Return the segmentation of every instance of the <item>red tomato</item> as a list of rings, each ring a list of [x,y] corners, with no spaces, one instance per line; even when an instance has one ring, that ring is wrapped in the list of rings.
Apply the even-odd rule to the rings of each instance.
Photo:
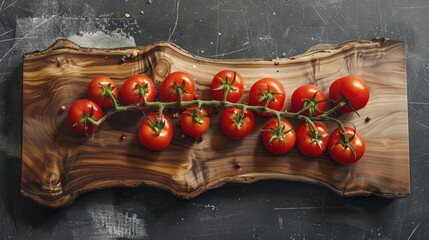
[[[278,111],[282,110],[285,101],[286,95],[284,88],[281,82],[276,79],[272,78],[263,78],[254,83],[251,88],[249,94],[249,105],[256,106],[264,106],[269,98],[272,98],[268,105],[268,108],[273,109]],[[260,115],[265,116],[270,116],[270,114],[260,112],[256,112]]]
[[[310,109],[304,112],[303,115],[310,116],[308,115],[316,116],[321,114],[325,110],[326,106],[326,98],[322,90],[318,87],[314,85],[303,85],[296,89],[293,93],[291,97],[291,104],[293,112],[298,112],[306,106],[310,106]]]
[[[157,135],[151,124],[157,125],[157,119],[159,115],[157,111],[146,116],[142,121],[138,132],[138,136],[140,141],[143,146],[151,150],[158,151],[165,149],[170,143],[172,139],[173,135],[173,126],[171,121],[168,116],[163,114],[162,117],[163,127],[159,129],[159,134]]]
[[[349,105],[343,106],[340,110],[344,112],[351,112],[356,111],[366,106],[369,99],[370,91],[369,93],[369,88],[365,81],[356,76],[348,76],[337,79],[333,82],[330,87],[329,94],[330,99],[334,100],[334,103],[337,104],[339,103],[342,96],[348,101]]]
[[[224,133],[227,137],[235,140],[239,140],[244,138],[251,133],[255,125],[255,119],[253,114],[250,110],[246,110],[243,115],[243,109],[235,108],[226,108],[223,112],[221,118],[221,123],[222,129]]]
[[[317,136],[313,135],[309,129],[307,123],[303,122],[298,128],[296,132],[297,136],[297,145],[300,152],[304,155],[308,157],[316,157],[321,155],[326,150],[328,143],[329,138],[328,137],[328,130],[326,126],[321,122],[314,122],[315,127],[316,127],[315,131],[317,131]]]
[[[180,122],[181,127],[184,133],[188,135],[189,136],[194,137],[196,138],[201,136],[205,133],[206,133],[210,125],[210,119],[207,115],[207,111],[203,108],[202,108],[198,111],[196,106],[191,106],[190,108],[186,109],[186,111],[182,114]]]
[[[350,127],[345,127],[347,134],[347,139],[354,138],[348,143],[350,146],[343,143],[345,142],[341,133],[342,132],[340,128],[337,128],[331,135],[329,139],[328,146],[328,150],[330,155],[332,159],[341,164],[346,164],[355,162],[361,159],[364,154],[366,146],[364,140],[360,134]],[[351,145],[355,151],[355,154],[350,147]]]
[[[161,87],[160,94],[163,101],[168,102],[176,102],[180,99],[177,93],[175,93],[175,84],[178,86],[183,86],[184,91],[186,91],[182,93],[182,101],[189,101],[193,100],[196,95],[195,90],[196,92],[196,87],[194,81],[192,77],[186,73],[182,72],[173,72],[166,77],[163,82]]]
[[[102,86],[104,86],[110,89],[115,99],[118,99],[118,91],[115,82],[111,79],[105,76],[96,76],[98,77],[93,78],[88,87],[88,94],[90,99],[101,107],[109,107],[113,106],[113,100],[107,95],[106,91],[104,91]]]
[[[121,95],[122,101],[124,105],[137,105],[143,103],[143,98],[142,93],[146,102],[153,102],[156,94],[156,88],[153,82],[147,75],[141,74],[136,74],[127,79],[122,86]]]
[[[271,153],[277,155],[281,155],[286,153],[292,149],[295,144],[296,140],[296,134],[291,123],[285,119],[281,119],[279,127],[276,119],[270,119],[266,124],[263,129],[262,134],[262,138],[265,148]]]
[[[87,132],[85,132],[85,123],[83,122],[75,126],[74,125],[78,122],[85,118],[91,118],[96,121],[103,117],[102,109],[94,102],[88,99],[81,99],[74,102],[70,108],[67,116],[68,124],[75,132],[82,135],[86,133],[88,134],[92,134],[96,132],[99,126],[91,124],[87,120]]]
[[[211,83],[211,91],[212,99],[218,101],[222,101],[223,99],[225,86],[228,86],[231,90],[228,92],[226,100],[230,102],[234,103],[238,102],[241,98],[243,94],[244,88],[244,82],[240,74],[236,73],[235,71],[229,70],[224,70],[217,73],[213,79]],[[235,73],[235,79],[233,78]]]

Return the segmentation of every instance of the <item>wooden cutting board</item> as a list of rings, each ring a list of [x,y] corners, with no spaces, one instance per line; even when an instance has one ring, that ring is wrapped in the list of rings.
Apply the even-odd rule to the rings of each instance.
[[[195,56],[170,43],[162,42],[142,47],[118,49],[91,49],[81,47],[70,41],[61,39],[44,51],[24,55],[23,104],[22,176],[21,188],[22,194],[50,207],[59,207],[69,204],[82,192],[109,187],[146,185],[168,190],[180,198],[191,198],[227,182],[247,183],[267,179],[278,179],[321,184],[344,196],[373,195],[391,198],[408,196],[410,189],[409,152],[405,51],[404,42],[381,39],[370,41],[355,41],[334,45],[317,46],[296,57],[270,60],[213,60]],[[361,161],[351,165],[339,165],[333,162],[327,154],[315,159],[306,158],[295,149],[283,156],[273,156],[264,150],[259,130],[267,120],[258,116],[255,131],[243,141],[229,140],[223,135],[219,125],[219,115],[212,116],[212,126],[201,142],[183,136],[179,127],[175,129],[172,145],[160,152],[152,152],[141,146],[136,134],[143,113],[128,112],[115,115],[102,125],[100,131],[90,138],[81,137],[73,133],[66,124],[67,111],[61,112],[61,106],[69,107],[77,99],[86,97],[87,84],[96,75],[108,75],[120,86],[131,75],[144,72],[154,79],[158,87],[167,74],[174,71],[186,71],[195,78],[198,93],[202,99],[209,99],[209,85],[214,75],[222,69],[234,69],[245,78],[245,96],[256,80],[265,77],[277,77],[284,85],[288,96],[285,107],[289,109],[291,93],[302,84],[315,83],[327,94],[331,82],[340,77],[351,74],[360,76],[368,82],[371,92],[370,102],[357,114],[340,115],[341,121],[354,124],[366,140],[367,150]],[[234,161],[242,162],[242,169],[233,168]],[[129,55],[138,50],[139,56],[134,59]],[[126,132],[128,137],[120,141],[121,132]]]

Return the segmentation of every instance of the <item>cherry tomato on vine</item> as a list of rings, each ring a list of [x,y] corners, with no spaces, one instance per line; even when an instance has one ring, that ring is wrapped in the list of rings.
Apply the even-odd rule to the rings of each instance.
[[[235,140],[239,140],[244,138],[251,133],[254,128],[255,124],[255,119],[253,114],[250,110],[246,110],[243,115],[243,109],[235,108],[226,108],[223,112],[221,116],[221,125],[223,132],[227,137]]]
[[[109,91],[110,90],[115,99],[118,99],[118,90],[114,81],[108,77],[104,76],[98,76],[94,78],[93,78],[90,83],[88,87],[88,94],[90,99],[101,107],[109,107],[113,106],[113,101],[108,95],[107,91]]]
[[[226,87],[231,90],[228,92],[226,100],[230,102],[234,103],[238,102],[241,98],[243,94],[244,88],[244,83],[243,79],[240,74],[236,73],[235,71],[229,70],[224,70],[217,73],[214,77],[211,83],[211,91],[212,99],[218,101],[222,101]]]
[[[156,88],[153,82],[147,75],[143,74],[137,74],[128,78],[123,84],[121,90],[121,95],[122,101],[124,105],[135,105],[142,104],[144,100],[147,102],[152,102],[155,98],[156,92]],[[143,98],[144,94],[144,99]]]
[[[318,87],[314,85],[308,84],[309,85],[304,85],[297,88],[293,93],[291,97],[291,104],[293,112],[297,112],[306,107],[309,109],[302,113],[302,114],[307,116],[311,115],[312,116],[317,116],[321,114],[325,110],[326,106],[326,98],[322,90]]]
[[[296,134],[294,129],[292,125],[289,121],[285,119],[281,119],[279,127],[277,120],[275,118],[268,121],[264,127],[262,131],[262,138],[265,148],[271,153],[277,155],[282,155],[290,151],[295,144],[296,140]]]
[[[336,80],[332,83],[330,87],[329,94],[330,99],[334,100],[334,104],[338,104],[343,97],[348,100],[348,104],[339,109],[344,112],[351,112],[356,111],[366,106],[369,99],[370,91],[369,93],[369,88],[365,81],[360,78],[356,76],[346,76]]]
[[[299,151],[304,155],[308,157],[315,157],[319,156],[323,154],[327,147],[329,138],[328,135],[328,130],[326,126],[321,122],[314,122],[315,128],[313,134],[310,130],[306,122],[303,122],[298,128],[296,132],[297,138],[297,146]]]
[[[342,164],[346,164],[355,162],[361,159],[364,154],[366,146],[364,140],[360,134],[356,132],[354,128],[350,127],[345,127],[347,134],[347,140],[345,140],[342,134],[342,129],[338,128],[331,133],[328,144],[328,150],[330,155],[332,159],[338,163]],[[354,149],[355,153],[352,151],[351,145]]]
[[[96,132],[99,126],[94,125],[89,122],[84,120],[86,118],[91,118],[96,121],[103,117],[102,109],[94,102],[88,99],[80,99],[75,101],[70,108],[67,116],[68,124],[76,133],[81,134],[92,134]],[[85,123],[87,126],[87,131],[85,131]],[[82,121],[79,123],[77,122]]]
[[[178,92],[178,88],[182,88],[182,101],[189,101],[193,100],[196,95],[196,87],[194,81],[192,77],[186,73],[182,72],[173,72],[166,77],[163,82],[161,87],[160,94],[163,101],[168,102],[175,102],[179,100]]]
[[[191,137],[195,137],[196,138],[201,136],[205,133],[206,133],[210,125],[210,119],[208,116],[207,112],[204,108],[200,108],[199,112],[196,106],[192,106],[188,108],[182,113],[182,115],[180,121],[180,125],[184,133]]]
[[[151,150],[158,151],[165,149],[170,143],[172,139],[173,135],[173,127],[172,123],[170,119],[166,114],[162,114],[161,122],[158,122],[158,118],[159,114],[158,112],[154,112],[144,117],[141,123],[139,128],[138,135],[140,142],[143,146]]]
[[[278,111],[282,110],[285,101],[286,95],[284,88],[282,84],[279,80],[272,78],[264,78],[255,82],[252,86],[249,93],[249,105],[256,106],[264,106],[268,100],[269,102],[267,107]],[[262,116],[269,116],[271,115],[266,113],[260,112],[256,112]]]

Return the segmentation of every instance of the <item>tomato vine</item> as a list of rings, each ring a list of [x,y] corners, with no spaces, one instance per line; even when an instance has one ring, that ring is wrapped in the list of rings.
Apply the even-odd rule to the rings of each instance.
[[[243,79],[236,71],[225,70],[218,73],[213,80],[211,92],[215,100],[202,100],[198,98],[192,77],[185,73],[179,72],[172,73],[163,81],[160,94],[163,101],[153,101],[156,93],[153,83],[147,76],[141,74],[130,77],[126,90],[122,89],[122,97],[129,105],[120,105],[118,98],[118,90],[113,81],[105,77],[91,82],[89,95],[103,101],[102,107],[111,107],[103,117],[99,113],[95,119],[87,110],[82,112],[81,118],[74,116],[75,121],[69,124],[74,128],[79,127],[79,132],[84,130],[86,135],[90,125],[92,131],[114,114],[127,111],[144,111],[154,108],[157,112],[150,114],[141,122],[146,124],[147,129],[152,129],[155,134],[154,138],[160,136],[166,125],[171,126],[171,121],[163,114],[166,109],[175,108],[185,109],[186,121],[187,128],[194,128],[193,131],[183,131],[193,137],[199,137],[209,128],[210,120],[204,122],[204,128],[202,119],[207,118],[207,111],[202,107],[221,107],[227,109],[237,109],[241,111],[231,110],[228,116],[231,118],[229,122],[224,124],[236,127],[237,137],[226,133],[228,126],[222,126],[226,136],[235,139],[242,139],[253,130],[253,125],[240,133],[242,122],[245,118],[254,121],[253,115],[249,117],[249,112],[255,112],[262,116],[269,116],[274,117],[273,122],[263,130],[263,135],[268,135],[268,141],[263,141],[268,150],[274,154],[282,154],[286,152],[291,148],[289,144],[286,151],[275,150],[271,151],[270,147],[273,143],[284,144],[288,134],[294,134],[292,146],[295,144],[295,132],[293,126],[285,119],[294,119],[304,121],[308,129],[310,142],[308,144],[315,144],[321,149],[321,139],[327,137],[327,132],[319,136],[320,122],[332,121],[339,126],[335,132],[336,138],[331,135],[329,153],[337,149],[336,155],[341,155],[340,150],[351,151],[355,159],[342,161],[335,156],[334,160],[341,163],[357,161],[363,154],[357,153],[354,146],[355,136],[359,136],[355,128],[351,129],[332,115],[339,111],[348,112],[355,111],[365,106],[369,97],[369,89],[365,82],[356,76],[343,77],[334,81],[329,91],[330,97],[335,105],[329,109],[325,109],[327,100],[320,89],[313,85],[304,85],[297,89],[292,96],[292,105],[294,112],[282,110],[286,96],[284,89],[280,81],[272,78],[263,78],[254,83],[250,91],[249,104],[239,103],[243,90]],[[163,150],[170,142],[164,146],[148,147],[155,150]],[[322,151],[315,151],[320,155],[326,149],[326,143]],[[358,85],[358,89],[353,89],[354,82]],[[219,91],[223,93],[222,97],[219,96]],[[143,146],[151,145],[142,142]],[[308,132],[300,130],[301,134]],[[93,107],[97,104],[91,102]]]

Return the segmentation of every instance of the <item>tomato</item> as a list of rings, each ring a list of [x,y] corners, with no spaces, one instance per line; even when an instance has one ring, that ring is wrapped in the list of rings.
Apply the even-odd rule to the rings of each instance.
[[[117,98],[118,100],[118,90],[114,81],[108,77],[104,76],[98,76],[94,78],[93,78],[90,83],[88,87],[88,94],[90,99],[101,107],[109,107],[113,106],[113,101],[108,95],[102,86],[104,86],[111,90],[112,93],[116,100]]]
[[[329,94],[330,99],[334,100],[334,104],[338,104],[343,96],[348,101],[348,105],[343,106],[340,110],[344,112],[351,112],[356,111],[366,106],[369,99],[370,91],[369,93],[369,88],[365,81],[360,78],[356,76],[346,76],[336,80],[332,83],[330,87]]]
[[[314,85],[304,85],[297,88],[293,93],[291,97],[291,104],[293,112],[297,112],[304,108],[304,107],[309,106],[310,108],[301,114],[308,116],[310,115],[312,116],[316,116],[321,114],[325,109],[326,107],[326,98],[322,90],[318,87]]]
[[[329,139],[328,146],[328,150],[330,155],[332,159],[338,163],[342,164],[346,164],[355,162],[361,159],[364,154],[366,146],[364,140],[360,134],[350,127],[345,127],[347,134],[347,138],[352,139],[348,144],[354,148],[355,152],[348,146],[343,142],[345,142],[341,134],[342,130],[338,128],[332,133]]]
[[[156,88],[153,82],[147,75],[141,74],[137,74],[130,77],[126,80],[122,86],[121,91],[121,95],[122,101],[124,105],[137,105],[143,103],[143,98],[142,93],[146,102],[153,102],[156,94]]]
[[[173,127],[172,123],[170,119],[166,114],[162,114],[162,124],[158,125],[159,133],[157,136],[155,129],[151,125],[151,123],[158,126],[157,119],[159,115],[157,111],[146,116],[142,121],[139,128],[138,135],[141,144],[145,147],[151,150],[158,151],[165,149],[170,143],[173,137]],[[164,125],[163,127],[160,126]]]
[[[328,135],[328,130],[326,126],[321,122],[314,122],[315,127],[315,131],[317,131],[317,136],[314,135],[314,133],[312,134],[306,122],[303,122],[298,128],[296,132],[297,138],[297,146],[300,152],[304,155],[308,157],[316,157],[321,155],[326,150],[328,143],[329,138]]]
[[[286,95],[284,88],[281,82],[276,79],[272,78],[264,78],[255,82],[252,86],[249,93],[249,104],[253,106],[264,106],[269,98],[270,100],[267,107],[278,111],[282,110],[285,101]],[[256,112],[262,116],[269,116],[271,115],[266,113],[260,112]]]
[[[102,111],[99,105],[92,101],[88,99],[79,99],[73,103],[69,110],[67,117],[68,124],[76,133],[81,134],[92,134],[96,132],[99,126],[94,125],[87,121],[86,122],[87,126],[87,130],[85,133],[85,124],[83,121],[75,126],[74,125],[78,122],[85,118],[91,118],[96,121],[103,117]]]
[[[180,121],[181,129],[182,127],[183,132],[189,136],[194,137],[196,138],[201,136],[205,133],[206,133],[210,125],[210,119],[207,115],[207,111],[203,108],[202,108],[198,111],[196,106],[191,106],[190,108],[186,109],[186,110],[182,115]]]
[[[267,122],[262,131],[262,138],[265,148],[271,153],[277,155],[281,155],[286,153],[292,149],[295,144],[296,140],[296,134],[291,123],[285,119],[281,119],[279,127],[276,119],[272,119]]]
[[[161,87],[160,94],[163,101],[168,102],[176,102],[180,99],[177,93],[175,93],[176,88],[175,85],[179,86],[183,88],[182,99],[184,101],[189,101],[193,100],[196,95],[195,90],[196,92],[196,87],[194,81],[192,77],[186,73],[182,72],[173,72],[166,77],[163,82]]]
[[[226,108],[223,112],[221,116],[221,125],[223,132],[227,137],[235,140],[239,140],[244,138],[251,133],[254,128],[255,124],[255,119],[253,114],[250,110],[246,110],[243,115],[243,109],[235,108]]]
[[[234,103],[238,102],[241,98],[243,94],[244,88],[244,83],[243,79],[240,74],[236,73],[235,71],[229,70],[224,70],[217,73],[214,77],[211,83],[211,91],[212,99],[218,101],[222,101],[225,92],[224,87],[232,89],[228,92],[226,100],[230,102]],[[235,79],[234,77],[235,74]]]

